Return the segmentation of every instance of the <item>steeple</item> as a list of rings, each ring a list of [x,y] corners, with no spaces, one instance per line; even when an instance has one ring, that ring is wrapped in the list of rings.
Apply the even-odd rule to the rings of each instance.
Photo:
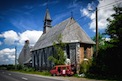
[[[46,12],[44,19],[44,25],[43,34],[49,31],[52,26],[51,27],[51,22],[52,22],[48,8],[47,7]]]

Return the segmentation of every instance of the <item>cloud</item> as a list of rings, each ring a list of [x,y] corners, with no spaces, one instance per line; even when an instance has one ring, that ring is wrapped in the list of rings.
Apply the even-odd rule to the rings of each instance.
[[[6,48],[1,50],[0,51],[0,64],[13,64],[14,63],[15,55],[15,49]]]
[[[8,30],[10,31],[5,31],[4,33],[0,34],[0,38],[4,38],[4,43],[8,45],[11,45],[17,43],[18,47],[21,46],[23,46],[25,42],[25,40],[29,40],[30,42],[30,46],[33,46],[37,41],[42,34],[42,31],[31,30],[27,30],[21,33],[18,33],[12,30]],[[13,64],[14,63],[15,55],[15,49],[13,48],[14,49],[7,48],[3,48],[5,49],[0,50],[0,64]],[[0,43],[1,44],[2,44],[1,40]],[[19,48],[18,51],[20,51]]]
[[[113,2],[116,2],[116,0],[114,0],[111,2],[111,0],[103,0],[98,2],[100,3],[97,5],[98,9],[98,28],[99,30],[103,30],[106,29],[108,22],[105,20],[108,18],[110,18],[113,13],[115,13],[113,10],[113,5],[112,4],[108,7],[105,6],[107,5]],[[95,32],[95,26],[96,28],[95,22],[96,24],[95,17],[95,11],[91,13],[89,10],[95,10],[94,6],[93,8],[94,4],[93,2],[91,3],[90,3],[86,6],[88,7],[80,10],[81,11],[81,15],[88,17],[91,21],[89,24],[90,27],[88,28],[92,29],[93,32]],[[102,8],[102,7],[106,7],[107,8]],[[115,3],[114,5],[116,5]]]
[[[90,16],[90,14],[88,10],[88,9],[83,8],[85,9],[80,9],[81,15],[88,17]]]
[[[4,40],[5,44],[6,44],[10,45],[16,43],[14,42],[18,40],[18,35],[15,31],[11,30],[8,31],[3,32],[5,33],[0,34],[0,38],[4,38]]]
[[[4,43],[8,45],[12,45],[16,43],[19,45],[24,45],[24,41],[27,40],[31,41],[30,42],[30,45],[34,45],[41,35],[42,35],[42,31],[32,30],[27,30],[21,33],[18,33],[12,30],[8,30],[10,31],[5,31],[4,33],[0,34],[0,38],[4,38]],[[1,45],[3,43],[1,42],[0,42]]]
[[[80,11],[82,16],[90,17],[91,15],[90,11],[93,11],[95,9],[94,5],[95,7],[95,3],[93,2],[90,3],[89,2],[86,8],[81,8]]]
[[[101,31],[102,30],[106,29],[108,22],[106,21],[108,17],[109,19],[110,17],[114,12],[112,9],[111,7],[111,9],[107,9],[103,10],[105,9],[102,10],[102,9],[98,11],[98,27]],[[95,25],[96,22],[97,21],[93,20],[92,21],[90,24],[90,29],[96,30],[95,29],[96,26]],[[92,14],[90,17],[92,19],[96,18],[95,17],[95,12],[93,13]],[[103,14],[104,14],[104,15],[103,16]]]
[[[19,42],[22,46],[23,45],[25,40],[29,40],[30,41],[30,45],[32,45],[33,46],[37,41],[42,34],[42,31],[38,31],[34,30],[30,31],[32,30],[26,30],[25,32],[19,33]]]

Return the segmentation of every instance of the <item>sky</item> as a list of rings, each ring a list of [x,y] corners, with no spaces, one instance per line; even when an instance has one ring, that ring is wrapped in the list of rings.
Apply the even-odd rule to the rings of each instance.
[[[108,22],[105,20],[108,18],[114,13],[113,9],[112,11],[113,5],[122,5],[122,0],[0,0],[0,65],[3,64],[14,64],[15,56],[15,46],[17,46],[17,56],[19,56],[19,54],[21,51],[25,40],[29,40],[30,42],[30,46],[33,46],[42,34],[43,33],[43,29],[44,19],[46,8],[50,9],[49,10],[52,21],[52,26],[54,26],[59,23],[68,18],[72,16],[80,25],[82,28],[91,38],[95,36],[95,16],[96,6],[98,9],[98,28],[100,33],[103,33],[107,27]]]

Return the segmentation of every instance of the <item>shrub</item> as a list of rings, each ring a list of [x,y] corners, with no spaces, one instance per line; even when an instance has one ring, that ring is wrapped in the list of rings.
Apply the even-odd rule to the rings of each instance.
[[[52,75],[47,71],[43,71],[42,70],[41,75],[48,75],[46,76]]]
[[[22,70],[27,72],[31,72],[35,71],[35,69],[30,67],[25,67],[27,66],[23,67],[23,69]]]
[[[87,73],[92,63],[92,60],[91,59],[87,60],[84,59],[82,63],[80,65],[80,73]]]

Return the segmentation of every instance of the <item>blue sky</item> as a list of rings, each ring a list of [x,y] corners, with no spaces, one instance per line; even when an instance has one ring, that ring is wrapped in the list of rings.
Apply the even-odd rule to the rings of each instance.
[[[121,2],[116,0],[81,0],[0,0],[0,64],[13,64],[15,56],[14,55],[15,50],[14,47],[17,46],[17,54],[19,55],[20,52],[24,44],[24,41],[28,39],[29,41],[30,39],[30,44],[32,47],[41,35],[43,30],[43,22],[47,5],[47,1],[48,3],[48,8],[50,12],[51,17],[53,21],[52,22],[52,26],[54,26],[64,20],[70,17],[71,17],[71,11],[73,14],[74,19],[78,22],[85,32],[91,37],[95,36],[95,8],[98,7],[99,11],[98,10],[99,13],[98,18],[99,16],[98,22],[99,28],[99,32],[104,32],[107,26],[106,18],[107,19],[114,12],[112,9],[113,6]],[[106,4],[110,4],[111,2],[111,6]],[[93,10],[91,11],[88,10]]]

